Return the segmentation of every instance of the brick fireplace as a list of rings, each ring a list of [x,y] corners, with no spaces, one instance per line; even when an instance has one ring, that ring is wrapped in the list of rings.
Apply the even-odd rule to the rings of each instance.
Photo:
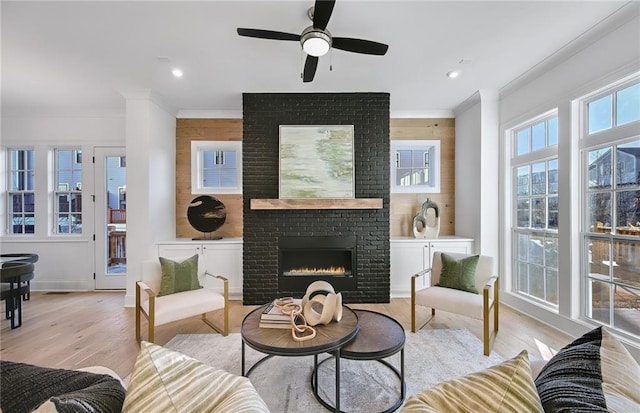
[[[276,297],[285,295],[302,296],[309,282],[315,279],[325,279],[334,285],[336,291],[341,292],[345,303],[375,303],[388,302],[390,297],[389,230],[389,93],[244,93],[243,98],[243,252],[243,300],[246,305],[264,304]],[[279,150],[279,125],[354,125],[355,198],[382,198],[382,209],[303,209],[255,210],[250,207],[251,199],[278,199]],[[343,265],[327,265],[346,268],[343,273],[329,274],[319,268],[324,262],[342,261]],[[290,265],[293,255],[296,268],[284,276],[284,267]],[[325,241],[335,242],[333,247],[319,246]],[[306,258],[308,265],[296,265]],[[297,246],[299,250],[292,255],[291,249]]]

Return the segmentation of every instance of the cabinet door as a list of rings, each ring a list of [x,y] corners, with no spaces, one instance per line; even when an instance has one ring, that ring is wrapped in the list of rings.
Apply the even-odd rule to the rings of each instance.
[[[194,255],[201,255],[201,244],[162,244],[158,246],[158,253],[159,257],[170,258],[168,259],[179,258],[188,258]],[[200,256],[199,259],[199,269],[201,269],[200,262]]]
[[[411,276],[421,271],[425,268],[424,256],[425,254],[426,244],[418,243],[397,243],[391,242],[390,249],[391,253],[390,258],[391,280],[390,279],[391,289],[391,295],[394,297],[406,297],[410,296],[411,284]]]
[[[213,275],[220,275],[226,277],[229,282],[229,296],[235,298],[242,297],[243,280],[242,275],[242,246],[238,244],[230,244],[208,245],[202,245],[201,268]],[[219,280],[207,277],[208,287],[217,291],[223,292],[223,288],[222,284]]]
[[[431,262],[434,254],[436,252],[471,254],[473,249],[473,245],[472,241],[455,241],[439,242],[430,242],[427,251],[427,255],[428,255],[425,259],[429,267],[431,266]]]

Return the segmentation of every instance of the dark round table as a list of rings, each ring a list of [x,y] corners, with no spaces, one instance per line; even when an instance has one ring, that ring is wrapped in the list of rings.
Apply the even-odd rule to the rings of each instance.
[[[393,412],[401,406],[406,396],[406,383],[404,377],[404,346],[406,337],[404,329],[401,324],[394,319],[384,314],[368,310],[353,310],[357,315],[360,326],[359,331],[355,339],[343,347],[340,352],[339,357],[352,360],[376,361],[387,367],[398,377],[400,385],[398,400],[391,406],[383,411],[383,413]],[[328,409],[333,410],[334,406],[318,396],[318,381],[317,376],[320,365],[333,357],[329,357],[323,360],[318,364],[316,359],[311,379],[314,394],[319,402]],[[384,359],[393,355],[400,352],[400,371]],[[335,405],[339,407],[339,401],[337,397]],[[365,384],[363,391],[369,389]]]
[[[355,312],[347,307],[343,307],[343,314],[340,322],[332,322],[326,325],[321,325],[314,327],[317,331],[316,337],[307,341],[300,342],[293,340],[290,329],[259,328],[260,317],[266,306],[266,304],[250,312],[244,319],[241,326],[242,347],[241,358],[241,370],[243,376],[247,376],[263,362],[274,356],[284,356],[289,357],[314,355],[314,365],[317,365],[317,355],[324,353],[330,353],[335,356],[336,364],[336,406],[327,408],[340,412],[339,394],[340,386],[340,365],[341,349],[357,336],[359,329],[359,322]],[[245,372],[245,344],[258,351],[267,355],[257,362]],[[317,399],[320,398],[314,390],[314,394]]]

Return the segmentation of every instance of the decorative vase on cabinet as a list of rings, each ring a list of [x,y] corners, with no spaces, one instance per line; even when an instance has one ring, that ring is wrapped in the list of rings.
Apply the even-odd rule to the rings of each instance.
[[[428,198],[422,205],[422,209],[413,219],[413,233],[415,238],[428,238],[432,239],[438,237],[440,229],[439,209],[437,204]],[[434,211],[430,214],[430,210]]]

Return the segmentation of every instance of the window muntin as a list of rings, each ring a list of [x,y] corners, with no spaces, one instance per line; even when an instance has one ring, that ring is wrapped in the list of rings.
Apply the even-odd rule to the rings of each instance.
[[[55,223],[53,232],[59,234],[82,234],[82,151],[77,148],[75,149],[54,149],[54,161],[55,165],[54,174],[54,221]]]
[[[558,116],[554,113],[533,120],[511,131],[512,142],[515,149],[512,161],[513,171],[513,199],[514,213],[512,257],[512,291],[549,306],[558,307],[558,196],[559,188],[557,151],[558,135]]]
[[[203,194],[237,194],[242,193],[242,144],[238,141],[192,141],[191,149],[192,175],[192,193]]]
[[[440,192],[440,140],[391,140],[391,193],[436,193]]]
[[[9,149],[7,153],[9,158],[9,190],[7,194],[8,210],[8,232],[12,234],[35,234],[35,154],[34,150],[28,149]]]

